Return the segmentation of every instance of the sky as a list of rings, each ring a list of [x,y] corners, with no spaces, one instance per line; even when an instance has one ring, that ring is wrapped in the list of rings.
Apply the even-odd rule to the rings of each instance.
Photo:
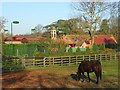
[[[0,3],[0,16],[3,16],[7,21],[7,23],[5,25],[5,29],[9,30],[10,33],[11,28],[10,23],[11,25],[11,22],[15,20],[19,21],[19,24],[17,25],[13,24],[13,34],[29,34],[31,33],[31,29],[32,29],[39,24],[43,25],[44,26],[52,23],[60,19],[65,19],[65,20],[70,18],[75,15],[74,14],[72,11],[71,6],[71,2],[76,1],[78,0],[1,0]],[[111,0],[111,1],[115,1],[114,0]],[[115,0],[116,1],[118,1],[119,0]]]
[[[60,19],[69,19],[71,16],[70,12],[71,12],[70,2],[3,2],[2,5],[2,16],[7,19],[8,22],[4,25],[7,26],[4,28],[10,31],[10,26],[11,22],[15,20],[19,21],[19,24],[17,25],[13,24],[13,34],[23,34],[30,33],[31,29],[32,29],[39,24],[40,24],[44,26],[52,23]]]

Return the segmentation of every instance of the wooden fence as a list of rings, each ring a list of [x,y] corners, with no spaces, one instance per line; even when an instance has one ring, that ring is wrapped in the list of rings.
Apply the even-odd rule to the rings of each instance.
[[[93,55],[85,55],[71,56],[67,56],[53,57],[23,57],[21,58],[17,57],[13,57],[10,59],[14,60],[18,61],[16,62],[21,61],[22,65],[26,67],[29,66],[42,66],[40,67],[50,66],[61,65],[59,66],[66,65],[78,64],[85,59],[86,60],[97,60],[95,59],[104,60],[116,60],[120,59],[120,54],[97,54]]]

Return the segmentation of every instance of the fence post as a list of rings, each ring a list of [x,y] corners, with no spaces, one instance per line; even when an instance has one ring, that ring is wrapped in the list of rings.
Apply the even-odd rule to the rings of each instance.
[[[109,60],[107,58],[107,54],[105,54],[105,60]]]
[[[22,66],[25,66],[23,67],[27,66],[25,64],[25,56],[21,58],[22,60]]]
[[[69,66],[70,64],[70,55],[69,57]]]
[[[106,55],[104,53],[103,57],[104,55],[104,61],[106,59]]]
[[[35,56],[33,56],[33,66],[35,66]]]
[[[45,68],[45,59],[47,58],[44,58],[43,61],[43,65]]]
[[[48,58],[49,62],[49,67],[51,64],[51,60],[52,59]]]
[[[53,66],[54,64],[54,56],[53,58]]]
[[[96,59],[96,53],[95,55],[95,61]]]
[[[61,58],[61,67],[63,65],[62,56]]]
[[[108,54],[110,55],[110,60],[112,60],[112,55]]]
[[[76,65],[78,63],[77,60],[77,55],[76,58]]]

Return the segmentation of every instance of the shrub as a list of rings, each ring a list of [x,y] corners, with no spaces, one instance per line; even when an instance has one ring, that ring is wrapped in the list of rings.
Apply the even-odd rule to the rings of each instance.
[[[21,61],[16,61],[10,60],[10,57],[7,57],[3,56],[2,61],[2,72],[16,71],[23,71],[25,69],[22,65]]]
[[[72,48],[72,52],[75,53],[77,48]]]
[[[68,51],[70,53],[72,53],[72,47],[70,47]]]
[[[107,48],[116,49],[120,46],[117,44],[106,44],[105,47]]]
[[[99,47],[100,50],[105,50],[105,44],[100,44]]]
[[[80,51],[85,52],[86,52],[86,48],[80,48]]]
[[[86,51],[90,51],[91,50],[87,47],[86,46]]]
[[[92,50],[98,52],[99,48],[98,45],[94,44],[93,45]]]
[[[79,46],[76,50],[77,53],[80,53],[80,49]]]
[[[66,47],[65,51],[68,52],[70,48],[71,47]]]

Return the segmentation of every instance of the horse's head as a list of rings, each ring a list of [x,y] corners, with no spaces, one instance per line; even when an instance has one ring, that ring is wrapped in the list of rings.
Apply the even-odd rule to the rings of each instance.
[[[76,73],[78,76],[81,76],[81,73],[79,69]]]
[[[80,80],[81,74],[80,70],[79,70],[76,72],[77,76],[77,80]]]

